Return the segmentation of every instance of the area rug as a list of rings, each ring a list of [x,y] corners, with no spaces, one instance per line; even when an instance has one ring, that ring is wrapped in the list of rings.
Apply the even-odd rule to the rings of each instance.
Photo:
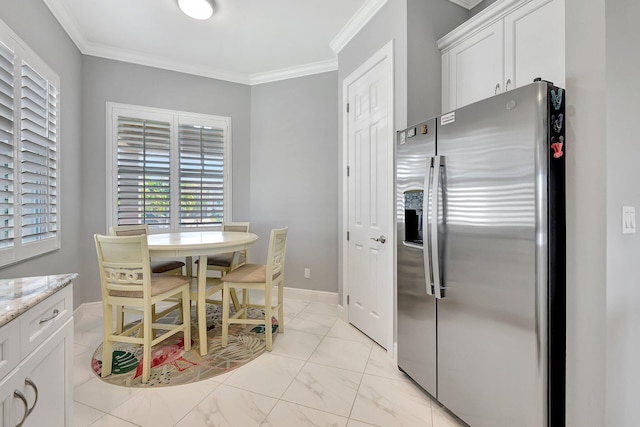
[[[190,351],[184,351],[184,338],[179,334],[160,343],[152,348],[152,356],[150,378],[146,384],[142,384],[142,346],[125,343],[115,343],[112,364],[112,375],[101,378],[102,364],[102,343],[95,351],[92,360],[92,368],[95,374],[104,381],[111,384],[128,387],[154,387],[179,385],[207,379],[226,373],[255,359],[266,350],[263,326],[230,324],[228,344],[224,349],[221,345],[222,308],[216,305],[207,305],[208,353],[200,357],[197,326],[192,320],[192,347]],[[164,322],[178,322],[179,312],[175,311],[159,321]],[[257,318],[264,317],[264,311],[249,308],[248,318]],[[273,317],[272,322],[273,339],[275,339],[278,328],[277,320]],[[195,319],[195,311],[191,318]]]

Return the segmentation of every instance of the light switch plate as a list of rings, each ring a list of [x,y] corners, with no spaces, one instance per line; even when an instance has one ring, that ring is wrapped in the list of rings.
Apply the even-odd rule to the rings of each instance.
[[[634,234],[636,231],[635,207],[622,206],[622,234]]]

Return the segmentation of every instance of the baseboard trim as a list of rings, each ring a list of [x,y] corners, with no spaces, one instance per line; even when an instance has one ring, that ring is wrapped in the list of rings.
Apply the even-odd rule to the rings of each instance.
[[[339,304],[337,306],[338,316],[340,319],[347,323],[348,323],[348,312],[343,305]]]
[[[338,294],[334,292],[330,292],[295,288],[284,287],[284,297],[286,298],[308,300],[314,302],[319,302],[332,305],[338,305]]]
[[[73,315],[76,323],[83,319],[83,317],[89,315],[102,317],[102,302],[100,301],[94,302],[84,303],[77,307],[74,311]]]

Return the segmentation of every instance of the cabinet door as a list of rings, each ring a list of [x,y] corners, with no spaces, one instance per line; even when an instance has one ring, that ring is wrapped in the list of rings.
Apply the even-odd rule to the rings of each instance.
[[[37,350],[25,360],[24,364],[20,369],[20,377],[24,380],[20,386],[32,411],[26,419],[23,425],[25,427],[56,426],[71,426],[71,407],[73,400],[71,392],[72,382],[69,375],[73,358],[73,320],[68,320],[63,327],[59,330]]]
[[[16,371],[0,382],[0,427],[14,427],[22,417],[26,409],[25,405],[20,399],[20,398],[14,395],[14,391],[21,389],[21,382]]]
[[[565,25],[564,0],[533,0],[504,17],[505,45],[505,81],[511,89],[531,83],[537,77],[550,81],[561,87],[565,87]]]
[[[488,97],[503,91],[503,72],[504,68],[503,45],[503,22],[499,21],[483,29],[451,49],[448,53],[448,72],[449,80],[448,84],[449,100],[448,105],[443,101],[444,111],[456,109]]]

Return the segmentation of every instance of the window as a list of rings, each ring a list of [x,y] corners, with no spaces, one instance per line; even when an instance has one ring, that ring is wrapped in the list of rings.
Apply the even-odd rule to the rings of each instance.
[[[10,30],[4,23],[0,20],[0,267],[58,249],[60,245],[58,202],[59,105],[59,77]]]
[[[230,118],[119,104],[107,103],[107,112],[109,125],[107,170],[109,175],[108,184],[108,226],[119,225],[149,224],[150,230],[159,232],[182,231],[197,227],[202,228],[219,226],[225,218],[231,218],[230,145]]]

